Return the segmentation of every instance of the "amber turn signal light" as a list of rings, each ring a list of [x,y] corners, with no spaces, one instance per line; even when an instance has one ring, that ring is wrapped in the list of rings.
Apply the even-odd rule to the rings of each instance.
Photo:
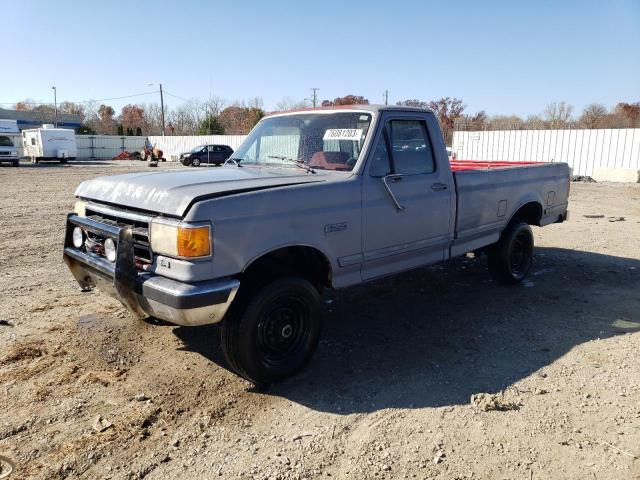
[[[177,245],[177,255],[183,257],[198,257],[209,256],[211,253],[211,243],[210,228],[209,226],[187,227],[182,226],[178,228]]]

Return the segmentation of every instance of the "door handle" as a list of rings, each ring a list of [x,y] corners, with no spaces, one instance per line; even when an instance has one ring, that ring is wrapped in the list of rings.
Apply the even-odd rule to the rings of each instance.
[[[448,189],[448,185],[443,183],[434,183],[431,187],[432,190],[437,191],[441,191],[446,190]]]

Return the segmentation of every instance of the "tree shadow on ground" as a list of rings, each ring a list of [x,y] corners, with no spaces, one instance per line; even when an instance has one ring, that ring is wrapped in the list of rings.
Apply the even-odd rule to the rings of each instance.
[[[268,389],[267,394],[283,397],[316,410],[342,414],[371,412],[379,409],[435,407],[468,403],[472,393],[499,391],[545,367],[579,344],[631,331],[640,319],[640,260],[555,248],[538,248],[529,280],[515,287],[499,286],[490,280],[484,259],[457,258],[447,263],[426,268],[325,295],[323,305],[324,333],[316,354],[303,372]],[[211,341],[212,335],[218,335],[215,325],[195,328],[178,327],[173,331],[184,343],[184,350],[195,351],[228,369],[218,343]]]

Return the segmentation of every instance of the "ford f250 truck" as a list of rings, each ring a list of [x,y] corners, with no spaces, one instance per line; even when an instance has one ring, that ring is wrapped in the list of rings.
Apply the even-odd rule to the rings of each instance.
[[[75,211],[68,215],[63,258],[83,290],[96,286],[118,299],[137,317],[151,316],[179,325],[221,324],[222,347],[231,367],[255,384],[265,384],[291,375],[307,362],[318,343],[321,321],[319,312],[320,294],[323,288],[342,288],[472,252],[486,252],[490,272],[497,281],[513,285],[525,278],[531,266],[534,241],[530,225],[543,226],[566,220],[569,189],[569,166],[564,163],[529,163],[449,161],[435,115],[429,110],[404,107],[366,105],[306,110],[272,115],[261,120],[222,168],[125,174],[86,181],[77,188]]]

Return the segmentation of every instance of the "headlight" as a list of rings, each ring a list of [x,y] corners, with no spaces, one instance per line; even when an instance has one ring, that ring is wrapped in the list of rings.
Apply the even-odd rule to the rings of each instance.
[[[192,258],[203,257],[211,255],[212,250],[211,245],[211,230],[210,225],[182,224],[174,224],[157,221],[152,221],[151,226],[150,237],[152,250],[156,253],[177,257],[185,257]]]
[[[115,243],[112,238],[107,238],[104,243],[104,252],[107,259],[111,262],[115,262],[116,260],[116,247]]]
[[[73,230],[72,235],[72,239],[73,245],[77,248],[81,248],[84,242],[84,235],[81,228],[76,226]]]
[[[77,215],[81,217],[85,217],[86,215],[86,202],[84,201],[76,201],[74,205],[74,213]]]

